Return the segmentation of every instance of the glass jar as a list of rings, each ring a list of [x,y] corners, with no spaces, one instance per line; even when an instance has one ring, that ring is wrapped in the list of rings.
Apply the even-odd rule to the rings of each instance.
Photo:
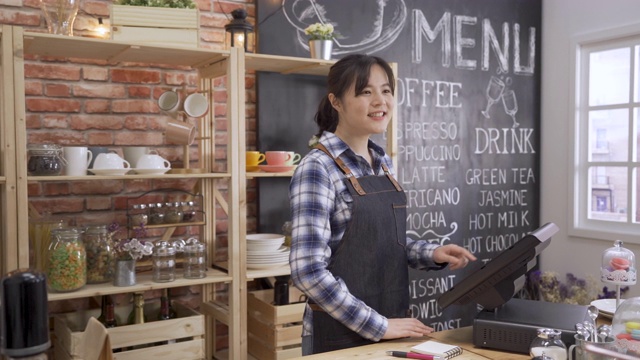
[[[63,150],[61,146],[50,144],[44,144],[40,145],[33,145],[28,148],[28,159],[27,170],[29,175],[38,176],[51,176],[60,174],[66,162],[62,154]]]
[[[148,205],[149,209],[149,224],[156,225],[162,224],[165,222],[164,219],[165,216],[164,211],[163,204],[161,203],[151,203]]]
[[[180,205],[180,202],[176,202],[172,203],[169,202],[165,204],[166,211],[165,212],[165,223],[178,223],[182,222],[183,218],[183,212]]]
[[[176,249],[169,243],[165,241],[162,241],[154,246],[152,258],[153,268],[153,282],[170,282],[175,280],[175,271],[176,263],[175,259],[176,253]]]
[[[533,339],[530,345],[530,355],[533,359],[542,360],[567,360],[567,350],[566,346],[561,339],[561,331],[556,329],[541,328],[537,330],[537,337]]]
[[[181,202],[181,205],[183,213],[183,222],[192,222],[196,221],[197,217],[197,211],[196,206],[194,201],[184,201],[186,202]]]
[[[614,313],[611,324],[611,334],[615,342],[615,349],[619,352],[634,356],[640,357],[640,297],[633,297],[622,301],[617,308]]]
[[[148,224],[149,217],[148,215],[147,204],[135,204],[132,206],[132,210],[129,216],[130,225],[133,227],[141,227]]]
[[[194,238],[189,239],[184,247],[184,278],[189,278],[194,279],[206,277],[207,266],[206,257],[207,259],[206,248],[206,244],[201,242]]]
[[[50,290],[60,292],[67,292],[76,290],[82,288],[87,283],[86,260],[86,251],[82,240],[83,230],[79,228],[63,228],[51,230],[51,240],[48,251],[46,271],[47,277],[47,282]]]
[[[65,227],[63,220],[55,220],[48,218],[42,219],[29,219],[29,237],[31,253],[30,254],[30,267],[39,271],[44,272],[46,271],[46,266],[48,253],[48,249],[51,239],[51,230]]]
[[[609,284],[620,285],[636,285],[636,279],[635,256],[633,252],[623,247],[623,242],[615,239],[614,246],[605,250],[602,257],[601,270],[601,281]]]
[[[115,254],[112,245],[112,233],[107,230],[107,225],[95,225],[87,227],[83,238],[86,251],[87,263],[87,283],[90,284],[104,283],[112,281],[114,273],[115,259]]]

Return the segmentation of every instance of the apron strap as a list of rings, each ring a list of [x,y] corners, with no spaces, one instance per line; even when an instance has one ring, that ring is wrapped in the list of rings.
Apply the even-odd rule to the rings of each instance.
[[[392,183],[398,192],[399,191],[403,191],[402,187],[400,186],[396,180],[392,175],[387,167],[384,163],[381,163],[381,165],[385,174]]]
[[[316,144],[315,148],[320,150],[324,152],[333,159],[346,176],[351,183],[354,188],[359,195],[365,195],[366,193],[359,183],[357,179],[350,170],[344,163],[340,158],[334,158],[324,145],[320,144]]]

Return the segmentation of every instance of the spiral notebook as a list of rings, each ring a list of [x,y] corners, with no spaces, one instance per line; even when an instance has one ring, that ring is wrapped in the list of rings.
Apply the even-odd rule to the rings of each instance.
[[[462,354],[463,351],[461,347],[442,343],[431,340],[429,340],[411,347],[412,352],[424,354],[429,355],[439,356],[445,359],[450,359],[457,356]]]

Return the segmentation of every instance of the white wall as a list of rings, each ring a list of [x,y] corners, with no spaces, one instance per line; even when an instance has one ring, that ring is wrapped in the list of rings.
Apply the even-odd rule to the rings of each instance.
[[[570,99],[571,64],[570,43],[573,36],[591,33],[596,31],[640,23],[640,0],[543,0],[542,29],[542,77],[541,98],[542,102],[541,165],[541,223],[551,221],[559,225],[560,231],[553,239],[551,244],[541,256],[541,270],[554,271],[561,275],[570,272],[583,279],[589,275],[599,279],[600,264],[603,251],[612,246],[615,239],[608,241],[569,237],[568,232],[571,210],[568,205],[568,196],[572,188],[569,178],[572,167],[569,144],[572,115]],[[625,246],[636,254],[636,265],[639,266],[640,246],[626,243]],[[640,284],[632,286],[630,292],[624,297],[640,296]]]

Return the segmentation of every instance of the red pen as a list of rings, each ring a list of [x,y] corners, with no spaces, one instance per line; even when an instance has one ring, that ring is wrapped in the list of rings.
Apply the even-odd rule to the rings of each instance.
[[[426,360],[444,360],[443,358],[439,356],[429,355],[411,352],[391,351],[387,351],[387,355],[390,355],[394,357],[405,358],[419,359]]]

